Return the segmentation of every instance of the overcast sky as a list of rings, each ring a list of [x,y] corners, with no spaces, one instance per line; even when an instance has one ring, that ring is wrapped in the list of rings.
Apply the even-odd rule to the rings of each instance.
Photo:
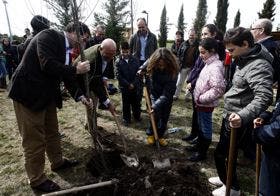
[[[134,4],[134,10],[135,18],[148,16],[145,14],[141,13],[144,9],[148,14],[149,19],[148,21],[150,30],[157,35],[158,33],[160,17],[164,4],[166,5],[168,21],[171,24],[168,36],[169,38],[173,38],[176,30],[176,26],[178,17],[182,3],[184,2],[184,13],[185,21],[190,28],[195,17],[198,1],[199,0],[133,0]],[[39,14],[48,18],[52,21],[56,20],[51,10],[47,8],[46,3],[42,0],[7,0],[7,6],[11,27],[12,33],[21,36],[24,34],[24,28],[28,27],[31,28],[29,23],[33,15]],[[260,12],[263,7],[264,0],[229,0],[228,19],[227,28],[231,28],[233,26],[234,18],[238,9],[240,9],[241,15],[241,26],[248,27],[258,18],[257,12]],[[91,16],[90,14],[92,10],[99,13],[102,12],[101,5],[107,0],[83,0],[84,10],[82,14],[87,19],[86,22],[92,30],[93,18],[93,13]],[[216,16],[217,4],[217,0],[207,0],[208,10],[207,23],[212,23]],[[8,33],[8,27],[5,13],[4,4],[0,1],[0,33]],[[280,0],[275,0],[276,4],[276,13],[274,23],[274,28],[275,30],[278,24],[280,27]],[[81,0],[77,0],[78,4]]]

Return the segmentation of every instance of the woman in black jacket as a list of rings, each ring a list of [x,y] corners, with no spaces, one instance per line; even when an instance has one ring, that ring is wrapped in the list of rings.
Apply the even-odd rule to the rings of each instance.
[[[159,48],[152,54],[149,60],[147,67],[147,74],[149,77],[151,86],[150,87],[152,107],[152,112],[154,113],[156,122],[159,139],[160,146],[166,146],[167,144],[166,140],[162,138],[167,128],[167,124],[171,110],[173,100],[173,96],[175,92],[176,88],[176,84],[178,71],[178,65],[175,57],[169,49],[163,48]],[[151,126],[147,129],[147,133],[148,137],[147,140],[148,144],[154,144],[155,142]]]

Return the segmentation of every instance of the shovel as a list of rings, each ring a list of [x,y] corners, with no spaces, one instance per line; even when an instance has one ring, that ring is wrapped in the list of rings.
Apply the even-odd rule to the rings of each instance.
[[[256,169],[255,184],[255,195],[258,196],[259,194],[259,178],[260,174],[261,160],[261,146],[262,145],[258,144],[256,146]]]
[[[127,144],[125,140],[125,138],[123,134],[121,129],[120,124],[115,113],[113,113],[114,120],[116,124],[123,143],[125,154],[120,154],[120,156],[124,163],[129,167],[138,167],[139,165],[139,161],[138,157],[135,153],[128,155],[127,150]]]
[[[233,169],[233,165],[235,157],[236,145],[236,135],[237,137],[236,129],[232,128],[231,127],[230,144],[229,148],[228,163],[227,173],[226,186],[226,194],[224,195],[228,196],[230,195],[231,185],[232,185]]]
[[[153,164],[155,168],[162,169],[166,168],[171,166],[170,160],[167,158],[164,159],[160,157],[161,153],[160,152],[160,148],[159,139],[157,131],[157,127],[155,121],[154,113],[152,111],[150,98],[146,83],[146,80],[145,75],[143,79],[144,85],[144,94],[146,101],[148,109],[148,114],[149,112],[151,122],[154,135],[156,143],[157,148],[159,152],[158,154],[159,154],[158,158],[152,159]]]
[[[139,165],[139,161],[138,157],[135,153],[128,155],[127,148],[127,144],[125,140],[125,138],[121,129],[120,124],[115,112],[111,114],[113,115],[113,117],[118,129],[118,131],[121,137],[123,143],[125,154],[120,154],[120,156],[124,163],[129,167],[138,167]],[[106,93],[109,98],[109,94],[106,87],[105,86]]]

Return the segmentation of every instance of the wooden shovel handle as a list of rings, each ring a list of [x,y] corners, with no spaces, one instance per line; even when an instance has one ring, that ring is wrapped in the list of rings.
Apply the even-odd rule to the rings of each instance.
[[[158,138],[157,127],[155,121],[155,119],[154,114],[150,111],[152,111],[151,104],[151,102],[148,90],[146,86],[144,86],[144,97],[145,97],[148,109],[148,112],[150,116],[152,127],[155,139],[158,144],[159,136]]]
[[[262,145],[258,144],[256,146],[256,169],[255,184],[255,195],[258,196],[259,194],[259,178],[260,174],[261,158],[261,146]]]
[[[236,138],[237,132],[236,134],[236,129],[232,128],[231,129],[230,140],[230,144],[228,158],[227,176],[226,185],[226,196],[229,196],[230,194],[231,184],[232,186],[233,169],[234,158],[236,147]]]

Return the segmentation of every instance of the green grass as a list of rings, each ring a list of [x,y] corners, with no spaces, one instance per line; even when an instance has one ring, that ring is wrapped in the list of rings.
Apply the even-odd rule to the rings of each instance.
[[[85,111],[83,106],[74,102],[71,98],[64,102],[64,108],[58,111],[60,131],[66,135],[62,140],[62,144],[63,152],[66,157],[74,158],[80,160],[81,164],[69,172],[65,172],[59,175],[55,173],[51,172],[49,163],[47,159],[45,169],[46,175],[61,185],[61,187],[66,188],[88,184],[94,181],[93,177],[89,173],[85,168],[91,154],[91,149],[92,143],[90,134],[84,128]],[[8,99],[6,93],[0,93],[0,100],[1,104],[0,111],[0,126],[1,130],[0,135],[0,195],[34,195],[33,191],[29,187],[24,167],[24,159],[22,155],[21,139],[18,130],[11,100]],[[181,137],[190,132],[192,107],[190,102],[186,103],[183,98],[183,93],[181,93],[180,99],[173,104],[171,116],[168,127],[181,127],[183,130],[167,136],[170,147],[182,150],[187,144],[181,141]],[[208,177],[216,175],[216,171],[213,156],[213,152],[216,144],[219,138],[219,133],[222,115],[222,106],[214,110],[213,118],[214,122],[213,127],[214,127],[213,142],[209,150],[208,156],[207,160],[198,164],[202,172]],[[149,119],[146,111],[142,115],[143,119],[142,123],[133,124],[127,128],[123,128],[125,136],[130,138],[128,145],[129,148],[135,146],[136,140],[141,145],[138,147],[139,153],[149,153],[144,144],[145,140],[145,129],[147,128]],[[243,195],[254,195],[254,166],[247,167],[239,168],[238,169]],[[98,124],[103,126],[107,130],[112,132],[116,131],[116,126],[111,115],[105,111],[99,111],[100,116],[98,119]],[[121,114],[120,93],[110,97],[116,105],[118,113]],[[146,108],[143,100],[142,109]]]

